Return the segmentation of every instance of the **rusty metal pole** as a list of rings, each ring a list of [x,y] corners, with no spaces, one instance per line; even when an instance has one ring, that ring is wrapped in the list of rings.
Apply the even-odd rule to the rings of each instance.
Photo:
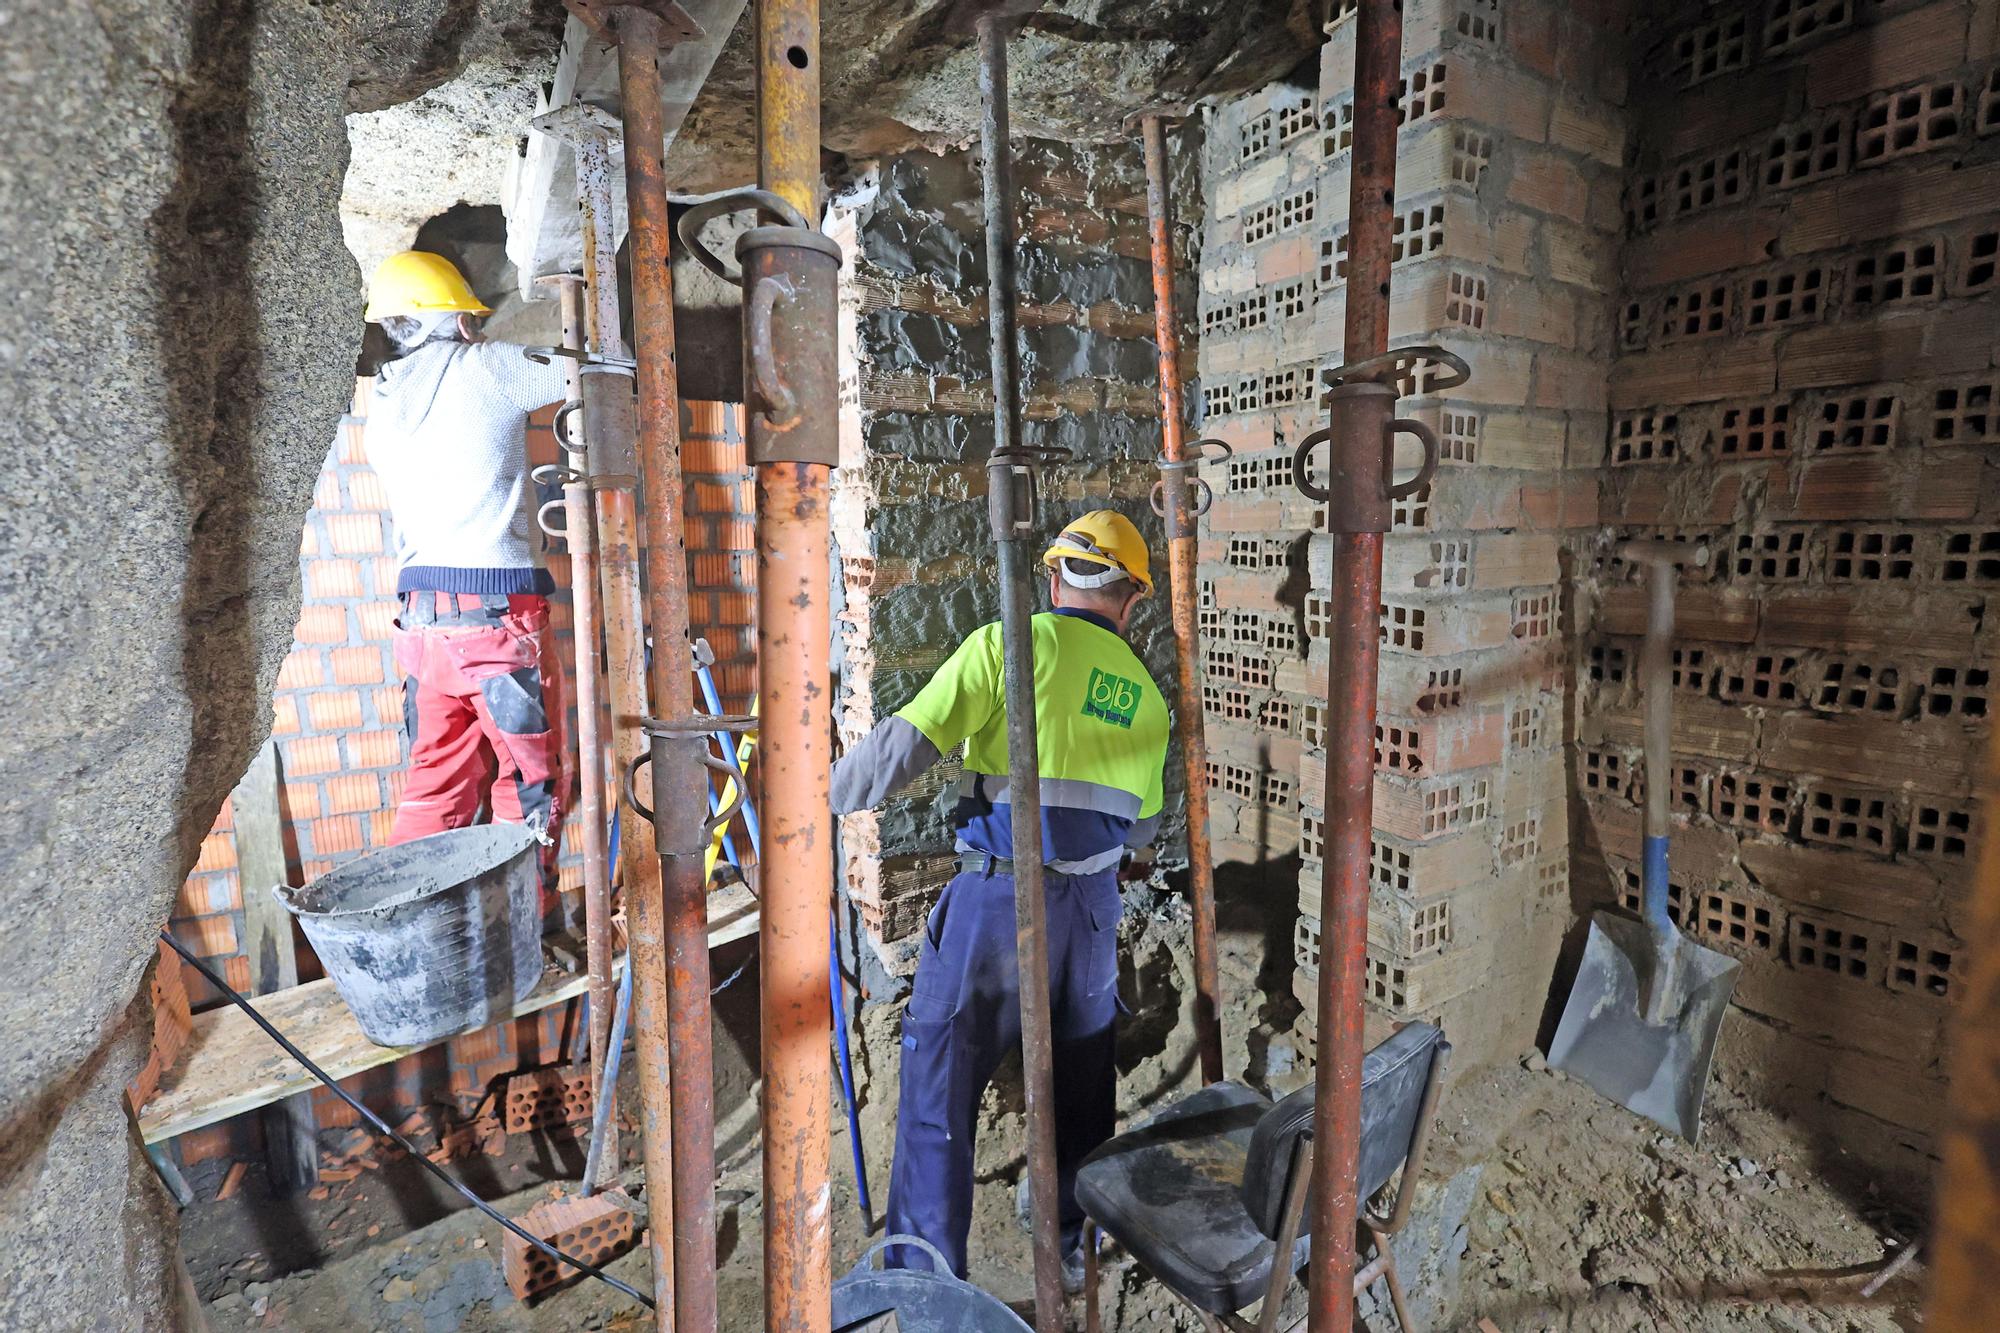
[[[589,1044],[592,1071],[599,1077],[605,1069],[617,992],[613,971],[613,934],[606,802],[603,680],[600,668],[601,621],[595,514],[586,469],[589,451],[581,420],[582,380],[577,361],[565,359],[569,406],[564,409],[564,430],[557,433],[571,460],[562,475],[566,546],[570,557],[578,752],[579,816],[582,821],[585,932],[590,1011]],[[581,352],[589,347],[583,303],[585,282],[580,276],[564,274],[540,280],[558,286],[565,346]],[[602,1118],[599,1176],[583,1183],[590,1192],[616,1184],[620,1168],[615,1115]],[[615,1088],[603,1087],[599,1095],[615,1099]]]
[[[756,364],[749,365],[750,453],[756,471],[758,646],[761,706],[759,811],[763,814],[760,1032],[763,1073],[764,1327],[772,1333],[823,1333],[831,1324],[831,1215],[829,1181],[829,959],[824,929],[832,896],[830,609],[830,477],[837,455],[837,387],[831,307],[812,313],[795,300],[775,302],[758,294],[766,279],[753,276],[765,256],[745,250],[746,359],[756,362],[770,333],[775,369],[788,378],[762,396]],[[820,28],[818,0],[756,0],[755,15],[759,185],[787,200],[809,222],[818,217],[820,179]],[[819,337],[823,374],[787,366],[787,344],[804,347]],[[833,452],[787,439],[800,427],[833,447]],[[796,395],[788,423],[782,397]],[[800,318],[826,324],[822,330],[797,325]]]
[[[1033,1239],[1036,1324],[1039,1333],[1063,1333],[1064,1316],[1061,1284],[1053,1086],[1053,1055],[1041,821],[1018,812],[1039,812],[1039,767],[1035,718],[1033,626],[1034,566],[1028,544],[1034,529],[1036,453],[1022,447],[1013,214],[1016,201],[1011,182],[1006,21],[989,12],[976,19],[980,64],[982,173],[994,403],[994,447],[987,464],[989,521],[998,553],[1011,809],[1017,952]]]
[[[1189,484],[1200,455],[1189,456],[1184,436],[1179,327],[1175,307],[1170,175],[1163,118],[1148,114],[1142,120],[1162,419],[1162,480],[1158,490],[1167,536],[1172,625],[1177,647],[1178,724],[1184,764],[1190,869],[1189,898],[1192,916],[1196,1038],[1204,1084],[1223,1079],[1215,914],[1214,869],[1208,826],[1208,782],[1197,623],[1198,512],[1195,487]]]
[[[1309,1322],[1312,1333],[1348,1333],[1353,1323],[1363,1011],[1379,654],[1378,629],[1384,532],[1389,525],[1387,499],[1380,500],[1378,517],[1330,526],[1333,547],[1328,700],[1332,716],[1326,765],[1324,872],[1317,1051]],[[1400,0],[1361,0],[1357,16],[1354,124],[1344,358],[1351,365],[1387,351],[1401,31]],[[1334,441],[1335,490],[1343,472],[1358,486],[1372,512],[1388,484],[1384,451],[1366,447],[1344,450]]]
[[[637,406],[630,350],[623,339],[619,309],[609,120],[585,115],[598,124],[573,138],[593,353],[604,362],[583,367],[584,425],[590,486],[595,502],[615,772],[626,775],[648,750],[643,724],[649,713],[637,506]],[[642,1098],[641,1138],[658,1327],[666,1333],[673,1310],[671,1095],[664,1023],[664,974],[660,874],[651,824],[628,809],[621,818],[618,868],[627,914],[628,966],[633,972],[633,1032]]]
[[[647,567],[654,651],[654,701],[662,721],[650,724],[655,843],[660,860],[663,900],[630,906],[635,958],[643,941],[648,954],[659,948],[664,968],[636,972],[634,1017],[643,1043],[665,1030],[671,1098],[668,1131],[672,1188],[673,1328],[693,1333],[717,1328],[713,1079],[704,858],[707,839],[706,731],[695,718],[679,440],[680,420],[660,73],[662,19],[647,8],[628,4],[616,11],[637,369],[640,461],[646,500]],[[665,1179],[648,1151],[648,1191]],[[656,1252],[661,1211],[653,1205]]]
[[[2000,836],[2000,731],[1990,744],[1986,786],[1981,798],[1983,829],[1972,889],[1967,973],[1951,1031],[1949,1114],[1940,1142],[1939,1193],[1931,1249],[1933,1268],[1927,1327],[1941,1333],[1982,1333],[1993,1326],[1994,1274],[2000,1270]]]

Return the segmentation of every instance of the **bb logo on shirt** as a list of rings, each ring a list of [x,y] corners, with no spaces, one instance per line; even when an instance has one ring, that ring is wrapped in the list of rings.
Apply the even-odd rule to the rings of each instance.
[[[1142,687],[1137,683],[1092,667],[1082,710],[1083,714],[1129,729],[1142,696]]]

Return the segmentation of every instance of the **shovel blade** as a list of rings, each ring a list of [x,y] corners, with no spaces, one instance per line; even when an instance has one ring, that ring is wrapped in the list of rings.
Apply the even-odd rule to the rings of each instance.
[[[1670,961],[1659,958],[1653,938],[1642,922],[1607,912],[1594,913],[1581,965],[1548,1055],[1549,1064],[1581,1079],[1608,1099],[1693,1142],[1698,1138],[1701,1111],[1719,1030],[1740,969],[1739,961],[1680,936]],[[1655,984],[1670,988],[1657,997],[1650,993]],[[1648,1009],[1662,1017],[1659,1022],[1647,1022]]]

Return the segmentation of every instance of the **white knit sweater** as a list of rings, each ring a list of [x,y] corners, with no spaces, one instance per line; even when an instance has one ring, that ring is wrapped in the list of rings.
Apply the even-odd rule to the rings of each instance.
[[[548,593],[553,586],[541,560],[542,539],[533,522],[535,503],[526,454],[526,423],[529,412],[565,397],[562,368],[529,360],[519,345],[432,342],[383,367],[375,381],[364,434],[367,457],[384,484],[393,515],[398,555],[398,592]]]

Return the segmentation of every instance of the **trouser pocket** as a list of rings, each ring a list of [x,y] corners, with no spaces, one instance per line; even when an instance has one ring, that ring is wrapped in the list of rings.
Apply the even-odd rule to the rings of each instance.
[[[901,1083],[901,1112],[914,1123],[940,1130],[949,1138],[953,1133],[955,1073],[958,1062],[953,1017],[920,1017],[917,1011],[918,1000],[913,999],[911,1009],[906,1011],[903,1021]]]

